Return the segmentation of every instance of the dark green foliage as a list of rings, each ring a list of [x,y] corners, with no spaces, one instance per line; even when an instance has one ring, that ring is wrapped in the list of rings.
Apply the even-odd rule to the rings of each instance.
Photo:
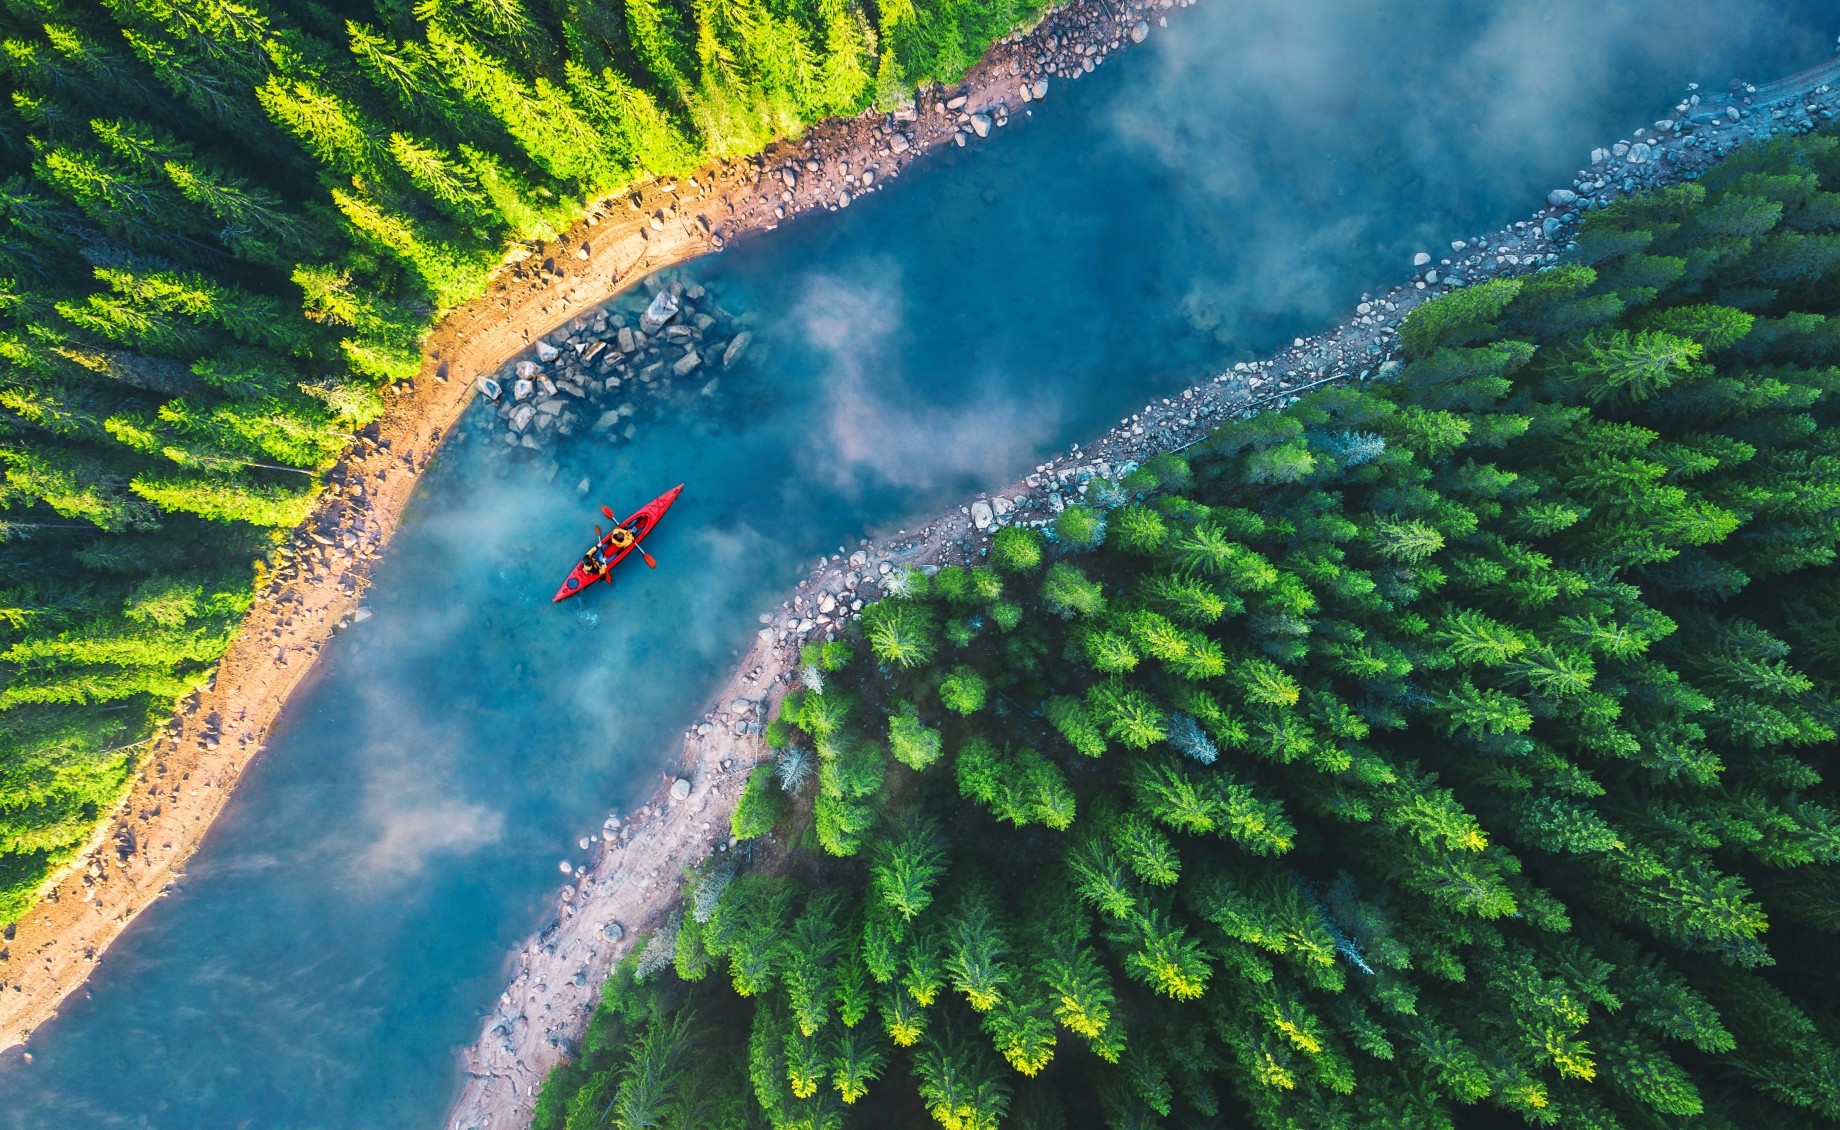
[[[791,703],[784,714],[821,744],[877,741],[876,703],[911,730],[938,696],[941,746],[876,780],[901,806],[866,842],[871,881],[847,863],[811,863],[799,879],[733,883],[721,903],[804,954],[860,952],[889,1044],[839,1072],[838,1103],[906,1087],[942,1126],[1055,1125],[1056,1106],[1117,1126],[1815,1126],[1840,1121],[1840,979],[1831,960],[1840,926],[1840,799],[1831,783],[1840,717],[1840,412],[1823,309],[1840,290],[1840,263],[1820,242],[1840,214],[1823,179],[1840,173],[1840,146],[1819,136],[1745,151],[1698,183],[1591,214],[1578,265],[1432,302],[1413,317],[1401,382],[1311,394],[1285,410],[1224,426],[1190,452],[1192,477],[1156,470],[1162,492],[1114,510],[1108,541],[1007,594],[1024,612],[1010,631],[907,666],[854,664],[838,674],[863,711]],[[779,1090],[818,1101],[800,1040],[841,1048],[842,1012],[812,1008],[808,986],[739,978],[779,1074],[756,1091],[769,1123],[793,1124]],[[969,572],[899,604],[948,618],[974,600]],[[1013,641],[1029,641],[1036,663],[1013,663]],[[981,708],[954,712],[976,678]]]

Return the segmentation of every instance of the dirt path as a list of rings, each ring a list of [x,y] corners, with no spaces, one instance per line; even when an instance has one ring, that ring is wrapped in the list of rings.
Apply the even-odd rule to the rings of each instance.
[[[291,544],[292,562],[263,590],[241,633],[223,657],[211,688],[192,699],[143,756],[133,790],[90,849],[50,883],[43,901],[0,938],[0,1050],[22,1041],[83,983],[112,940],[175,881],[329,636],[358,611],[374,560],[386,549],[419,474],[474,394],[475,381],[650,273],[768,229],[799,213],[847,206],[852,198],[878,189],[923,154],[944,144],[971,144],[998,130],[1061,77],[1090,72],[1106,51],[1145,37],[1157,15],[1127,16],[1177,6],[1167,0],[1075,0],[1031,32],[998,43],[957,90],[924,92],[912,110],[827,122],[756,157],[707,166],[683,181],[654,181],[599,203],[576,228],[497,272],[486,294],[450,313],[433,329],[418,377],[386,391],[386,414],[343,455],[318,506]]]
[[[996,528],[1012,523],[1046,524],[1095,477],[1115,477],[1147,456],[1192,444],[1220,421],[1288,400],[1309,387],[1389,373],[1398,325],[1415,305],[1450,288],[1453,274],[1463,285],[1535,271],[1555,261],[1575,231],[1580,206],[1638,189],[1691,178],[1742,140],[1832,119],[1840,98],[1826,87],[1840,79],[1840,59],[1758,90],[1732,120],[1724,103],[1686,106],[1678,129],[1658,138],[1648,129],[1611,149],[1529,218],[1416,266],[1414,278],[1382,296],[1366,298],[1340,327],[1148,406],[1083,449],[1078,447],[999,493],[981,496],[914,533],[831,557],[796,589],[686,736],[672,775],[682,798],[666,785],[625,822],[611,816],[591,862],[562,893],[555,916],[512,957],[508,987],[485,1019],[479,1041],[462,1053],[465,1081],[445,1124],[451,1130],[507,1130],[528,1125],[536,1095],[550,1068],[573,1055],[611,965],[678,907],[682,871],[729,847],[728,818],[749,771],[769,755],[757,732],[798,678],[798,644],[831,637],[846,626],[854,610],[880,594],[883,577],[900,569],[976,561]],[[1628,160],[1635,144],[1651,145],[1638,162]]]

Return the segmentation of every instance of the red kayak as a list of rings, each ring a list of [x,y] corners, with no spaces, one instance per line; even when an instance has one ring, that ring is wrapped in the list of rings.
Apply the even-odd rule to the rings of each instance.
[[[607,564],[607,572],[593,572],[586,569],[581,561],[577,563],[553,598],[553,602],[559,602],[576,595],[589,586],[606,578],[614,567],[638,549],[639,544],[652,530],[681,493],[684,484],[680,484],[637,511],[623,523],[624,528],[633,534],[633,541],[623,548],[614,547],[611,533],[603,537],[598,544]]]

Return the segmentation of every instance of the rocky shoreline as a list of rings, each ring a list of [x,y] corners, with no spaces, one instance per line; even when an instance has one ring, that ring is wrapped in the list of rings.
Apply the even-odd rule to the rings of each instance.
[[[932,150],[985,137],[1047,95],[1052,81],[1091,72],[1110,50],[1144,39],[1163,12],[1194,0],[1073,0],[1032,28],[998,41],[956,90],[925,89],[906,109],[829,121],[757,155],[711,164],[688,177],[652,180],[597,203],[577,226],[554,239],[514,248],[484,294],[445,315],[430,333],[418,377],[384,389],[385,413],[342,454],[312,515],[274,555],[242,631],[220,660],[210,688],[187,699],[170,725],[150,739],[130,792],[87,849],[47,883],[38,906],[0,934],[0,1051],[22,1042],[84,983],[109,946],[139,913],[182,881],[184,867],[331,635],[368,615],[361,604],[374,562],[387,547],[420,474],[477,393],[477,379],[536,352],[539,339],[579,334],[571,325],[654,273],[810,211],[837,209],[885,184]]]
[[[1692,87],[1670,116],[1594,153],[1567,188],[1552,189],[1540,211],[1497,232],[1452,240],[1447,254],[1417,253],[1409,280],[1381,295],[1365,296],[1342,325],[1149,405],[1083,448],[1079,445],[1003,490],[981,495],[914,532],[828,555],[776,613],[763,614],[757,641],[684,739],[683,752],[651,801],[624,820],[612,814],[585,865],[559,895],[557,914],[514,955],[510,984],[464,1058],[465,1082],[445,1124],[452,1130],[498,1130],[525,1125],[548,1068],[573,1054],[610,966],[677,907],[681,872],[730,847],[726,821],[749,771],[771,755],[758,735],[762,724],[797,682],[799,644],[835,636],[896,570],[974,562],[983,555],[996,528],[1014,522],[1044,525],[1097,481],[1119,478],[1144,457],[1195,443],[1218,421],[1284,403],[1316,385],[1383,377],[1397,367],[1395,341],[1399,323],[1418,303],[1461,286],[1540,270],[1566,250],[1583,213],[1629,193],[1693,178],[1744,140],[1807,131],[1840,115],[1840,59],[1761,88],[1739,84],[1717,98]]]

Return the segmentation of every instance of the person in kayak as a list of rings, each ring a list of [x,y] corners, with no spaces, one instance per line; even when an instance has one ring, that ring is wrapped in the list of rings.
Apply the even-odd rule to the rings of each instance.
[[[610,544],[616,549],[625,550],[634,544],[635,538],[631,531],[623,526],[616,526],[609,535],[608,539]]]

